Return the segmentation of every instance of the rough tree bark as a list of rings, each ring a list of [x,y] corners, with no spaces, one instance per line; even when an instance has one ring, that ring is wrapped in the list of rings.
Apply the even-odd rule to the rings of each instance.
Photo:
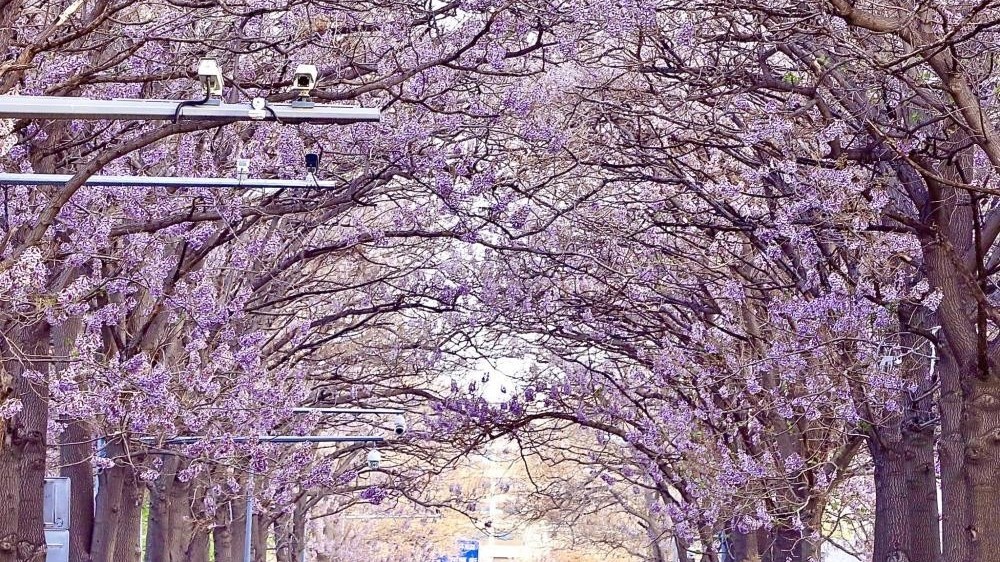
[[[142,500],[143,494],[137,479],[130,459],[126,457],[124,445],[120,439],[110,439],[107,445],[107,456],[116,459],[116,466],[101,471],[98,477],[99,482],[94,519],[92,546],[92,557],[95,562],[138,562],[140,556],[139,549],[139,538]]]
[[[233,562],[242,562],[244,558],[246,535],[246,502],[245,497],[242,493],[238,498],[231,500],[232,511],[231,530],[231,549]]]
[[[230,510],[233,503],[229,502],[220,506],[216,515],[216,525],[212,532],[214,562],[242,562],[242,559],[238,560],[234,559],[233,538],[233,526],[234,522]]]
[[[176,456],[168,455],[164,457],[159,477],[148,486],[150,500],[149,519],[147,529],[145,562],[183,562],[187,556],[193,537],[193,522],[190,512],[190,496],[191,486],[189,482],[182,482],[177,479],[177,473],[183,468],[183,464]]]
[[[869,435],[868,446],[874,464],[875,502],[875,510],[873,562],[888,562],[891,556],[901,553],[910,554],[910,525],[908,513],[907,490],[907,471],[904,447],[900,428],[901,416],[895,416],[882,427],[872,430]]]
[[[23,409],[10,420],[0,420],[3,432],[0,443],[0,502],[4,503],[0,515],[0,562],[41,561],[45,556],[44,526],[42,508],[44,493],[46,439],[48,412],[48,392],[46,383],[27,375],[30,371],[43,372],[46,368],[41,362],[49,355],[49,338],[48,325],[43,323],[7,331],[7,339],[2,345],[3,358],[0,379],[0,398],[13,398],[21,401]],[[13,348],[5,342],[16,342],[17,348]]]
[[[83,420],[68,420],[60,437],[60,475],[71,480],[69,562],[92,562],[91,547],[94,518],[94,475],[92,463],[94,435],[89,424]],[[73,355],[73,344],[80,327],[80,319],[71,319],[54,329],[52,335],[53,355],[63,361],[69,360]],[[64,369],[68,363],[60,361],[56,369]]]
[[[981,526],[970,509],[969,496],[975,492],[966,478],[970,460],[967,456],[967,440],[971,427],[964,419],[969,414],[966,410],[967,388],[963,381],[975,376],[979,344],[976,326],[977,306],[971,294],[974,289],[964,276],[972,270],[970,252],[972,244],[971,214],[968,204],[961,205],[959,194],[928,182],[938,195],[929,202],[936,223],[941,225],[939,235],[921,240],[929,280],[942,291],[942,301],[937,312],[945,339],[941,347],[938,369],[941,387],[940,410],[941,434],[938,452],[941,470],[942,514],[942,559],[946,562],[974,562],[990,558],[977,558],[971,530]],[[998,525],[996,534],[1000,534],[1000,519],[993,524]]]
[[[932,420],[933,412],[934,381],[922,375],[922,381],[916,392],[916,401],[910,401],[902,429],[902,439],[906,464],[906,491],[910,547],[909,554],[910,562],[940,562],[942,554],[941,547],[940,515],[938,507],[937,478],[935,470],[935,424]]]
[[[85,421],[71,421],[66,426],[61,436],[60,457],[61,464],[60,475],[69,478],[71,483],[70,530],[69,558],[70,562],[92,562],[91,549],[94,521],[94,475],[91,460],[93,455],[92,432]]]
[[[278,562],[298,562],[302,560],[305,547],[305,530],[310,502],[308,496],[302,496],[297,500],[294,510],[289,514],[279,516],[274,523],[274,530],[276,553]],[[655,540],[650,546],[658,551],[658,544]]]
[[[267,537],[271,522],[268,517],[259,513],[255,513],[253,519],[251,545],[253,562],[266,562],[266,557]]]

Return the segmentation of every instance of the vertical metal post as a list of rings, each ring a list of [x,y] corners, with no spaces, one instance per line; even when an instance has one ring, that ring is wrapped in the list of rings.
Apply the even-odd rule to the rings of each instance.
[[[248,479],[245,518],[245,537],[243,562],[252,562],[251,550],[252,546],[253,512],[252,473]]]

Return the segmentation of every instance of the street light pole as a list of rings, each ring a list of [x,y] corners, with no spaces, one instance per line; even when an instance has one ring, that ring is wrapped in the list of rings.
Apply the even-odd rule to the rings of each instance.
[[[244,551],[243,562],[252,562],[251,550],[252,546],[253,514],[253,473],[250,472],[248,478],[246,498],[245,521],[245,530]]]

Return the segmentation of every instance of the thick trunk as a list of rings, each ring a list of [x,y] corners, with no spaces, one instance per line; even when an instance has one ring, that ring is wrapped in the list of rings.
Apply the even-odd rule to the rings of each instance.
[[[191,512],[191,482],[183,482],[177,479],[175,474],[170,476],[168,491],[168,497],[169,525],[167,534],[168,538],[167,550],[169,554],[168,562],[186,562],[191,542],[195,539],[195,529],[194,522]],[[182,468],[185,463],[181,463]]]
[[[907,492],[907,465],[900,427],[900,417],[894,417],[883,428],[873,431],[868,440],[870,454],[874,463],[875,509],[873,562],[890,562],[901,554],[909,556],[911,549],[909,511]]]
[[[94,528],[94,475],[91,460],[93,454],[92,433],[86,422],[74,421],[68,423],[61,436],[60,456],[61,462],[60,475],[71,480],[69,562],[92,562],[91,545]]]
[[[674,545],[676,550],[679,561],[684,562],[689,562],[691,559],[688,553],[689,545],[686,541],[679,537],[675,537],[674,541]]]
[[[259,513],[255,513],[253,517],[252,542],[252,558],[253,562],[266,562],[267,544],[267,539],[271,522],[268,517]]]
[[[726,556],[721,562],[753,562],[759,560],[759,550],[757,536],[757,532],[745,533],[733,530],[727,534],[727,545]]]
[[[291,516],[286,514],[277,517],[273,525],[275,541],[275,551],[277,562],[293,562],[294,558],[294,535]]]
[[[301,562],[305,546],[305,531],[308,508],[308,498],[302,498],[296,503],[296,507],[292,513],[278,517],[273,525],[274,531],[276,554],[278,562]],[[659,553],[659,547],[657,537],[652,537],[651,547],[655,553]],[[663,558],[654,556],[654,561],[665,562]]]
[[[161,562],[166,560],[167,545],[168,541],[169,517],[168,505],[164,485],[160,480],[166,478],[163,473],[172,472],[176,469],[177,461],[176,457],[167,457],[164,461],[161,470],[161,476],[148,486],[150,501],[148,520],[146,529],[145,562]]]
[[[181,562],[185,560],[193,537],[194,529],[190,512],[190,483],[177,480],[177,473],[184,465],[174,456],[167,456],[164,460],[160,475],[149,488],[150,498],[150,505],[145,562]]]
[[[935,437],[935,383],[934,376],[937,365],[938,350],[932,347],[932,354],[918,353],[907,354],[902,361],[907,380],[917,385],[916,391],[900,396],[900,403],[906,406],[899,430],[905,464],[905,485],[907,531],[904,543],[907,547],[905,553],[909,562],[941,562],[940,525],[934,455]],[[902,306],[899,311],[900,325],[905,327],[909,321],[928,330],[934,321],[927,309],[907,306]],[[926,338],[911,331],[904,331],[900,341],[905,349],[923,350],[929,347]],[[880,488],[876,480],[876,495]]]
[[[0,562],[29,561],[42,561],[45,557],[43,510],[48,402],[47,383],[25,376],[28,371],[44,373],[47,367],[39,360],[49,355],[49,336],[47,324],[8,331],[7,337],[18,345],[16,350],[4,344],[2,371],[0,375],[0,401],[18,399],[24,408],[10,420],[0,418],[0,500],[4,508],[0,510]]]
[[[128,466],[127,480],[122,483],[121,508],[112,562],[139,562],[141,557],[140,540],[140,532],[142,508],[144,490],[135,477],[134,471]]]
[[[21,459],[20,499],[21,509],[19,519],[18,532],[24,542],[22,546],[22,560],[42,562],[45,558],[45,544],[43,510],[44,496],[44,482],[46,475],[46,460],[48,409],[48,387],[45,381],[22,376],[16,383],[24,408],[21,414],[22,419],[23,455]],[[32,357],[41,359],[49,355],[49,334],[47,324],[31,332],[29,341],[24,343],[24,351]],[[37,373],[45,373],[47,366],[40,361],[32,361],[28,366]]]
[[[69,420],[60,437],[60,475],[71,480],[69,547],[69,562],[92,562],[91,545],[94,529],[94,473],[91,461],[94,451],[93,442],[94,436],[89,424],[83,420]],[[63,361],[57,365],[57,369],[64,369],[73,356],[74,340],[78,334],[80,327],[80,320],[68,320],[52,331],[53,356]]]
[[[108,456],[117,459],[115,466],[100,472],[93,529],[92,556],[94,562],[139,562],[139,539],[141,512],[142,492],[129,459],[122,457],[124,450],[120,441],[112,439],[107,446]]]
[[[965,456],[965,481],[968,494],[969,516],[969,537],[971,541],[971,559],[979,561],[996,560],[1000,555],[1000,481],[997,477],[1000,472],[1000,382],[994,374],[988,381],[975,377],[966,377],[963,385],[965,405],[962,428],[966,443]]]
[[[941,433],[938,443],[938,456],[940,464],[942,505],[941,513],[942,558],[943,562],[969,562],[968,520],[966,508],[965,455],[961,432],[962,397],[957,365],[947,348],[942,348],[938,370],[941,382],[941,396],[939,406],[941,421]]]
[[[977,423],[967,423],[966,385],[962,382],[975,378],[982,367],[987,335],[980,326],[983,315],[975,294],[983,289],[981,276],[983,263],[976,234],[977,217],[974,211],[978,205],[967,192],[958,190],[925,176],[929,196],[923,207],[934,233],[920,239],[925,271],[932,286],[940,290],[942,297],[936,311],[943,335],[939,362],[941,435],[939,443],[939,458],[941,469],[942,509],[942,559],[946,562],[980,562],[973,551],[973,531],[979,522],[970,519],[968,496],[973,493],[966,478],[969,468],[967,454],[969,431]],[[971,151],[957,151],[950,164],[942,168],[943,176],[960,181],[973,168]],[[957,147],[968,141],[962,130],[949,135],[948,142]],[[1000,526],[978,529],[977,534],[1000,535]]]
[[[0,418],[0,428],[2,432],[0,444],[0,504],[4,505],[5,509],[0,510],[0,562],[14,562],[17,558],[17,552],[21,539],[17,531],[20,512],[20,474],[21,448],[18,444],[17,417],[13,419]],[[15,395],[13,378],[19,374],[12,372],[9,365],[4,365],[0,372],[0,404],[12,399]]]
[[[195,511],[193,506],[203,506],[204,498],[203,489],[187,484],[183,502],[175,499],[172,507],[176,508],[174,517],[188,522],[190,530],[185,551],[184,562],[209,562],[209,549],[211,541],[211,526],[202,510]]]
[[[800,530],[784,527],[777,527],[769,531],[764,530],[758,531],[758,544],[760,551],[760,562],[811,562],[819,556],[819,546],[810,538],[811,530]]]
[[[185,557],[185,562],[209,562],[209,549],[210,537],[209,533],[202,529],[196,529],[195,535],[191,536]]]
[[[92,555],[95,562],[111,562],[117,538],[117,530],[119,525],[123,495],[124,474],[124,467],[116,466],[101,471],[98,476],[98,491],[96,501],[94,532],[92,543]],[[109,453],[120,448],[116,445],[109,442],[107,449]]]
[[[910,548],[909,555],[910,562],[941,562],[940,522],[938,506],[937,483],[934,465],[934,442],[933,427],[904,429],[903,435],[907,465],[906,486]]]
[[[297,505],[293,515],[293,532],[294,544],[293,548],[294,562],[299,562],[304,560],[306,542],[305,538],[306,532],[306,527],[311,504],[304,497]],[[658,537],[654,542],[657,551],[660,551],[660,545]]]
[[[234,562],[243,562],[245,558],[246,526],[246,501],[243,495],[231,501],[232,511],[231,534],[231,550]]]
[[[242,562],[242,558],[238,560],[234,558],[233,539],[233,521],[230,514],[229,504],[225,504],[219,507],[216,517],[216,525],[213,530],[212,535],[214,558],[214,562]]]

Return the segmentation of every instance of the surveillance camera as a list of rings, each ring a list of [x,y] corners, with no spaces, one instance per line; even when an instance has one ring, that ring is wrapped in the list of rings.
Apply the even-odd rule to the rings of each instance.
[[[376,470],[379,468],[381,460],[381,453],[376,449],[372,449],[367,456],[367,464],[370,470]]]
[[[221,70],[214,59],[201,59],[198,70],[198,75],[199,79],[209,96],[221,96],[223,92],[224,83]]]
[[[307,153],[305,156],[306,169],[308,173],[314,173],[318,170],[319,164],[320,159],[318,154],[314,153]]]
[[[308,97],[317,84],[318,74],[317,68],[313,65],[303,64],[297,67],[293,77],[291,90],[298,92],[300,97]]]
[[[236,160],[236,170],[237,178],[243,180],[249,178],[250,166],[250,159],[245,159],[240,158]]]
[[[394,426],[394,431],[397,436],[402,436],[407,430],[405,418],[401,415],[397,415],[395,419]]]

